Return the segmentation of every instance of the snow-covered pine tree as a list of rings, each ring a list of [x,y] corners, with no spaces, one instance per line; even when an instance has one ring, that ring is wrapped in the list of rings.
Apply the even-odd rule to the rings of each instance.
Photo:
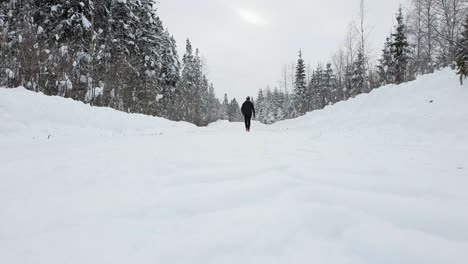
[[[178,55],[177,51],[177,47],[175,39],[170,34],[168,30],[165,30],[162,39],[162,43],[160,53],[161,54],[162,66],[160,79],[162,83],[171,87],[175,87],[180,79],[180,64]]]
[[[464,78],[468,77],[468,15],[465,20],[464,29],[458,42],[457,56],[456,57],[457,67],[458,71],[457,71],[460,76],[460,81],[463,85],[463,82]]]
[[[284,119],[284,114],[282,110],[282,105],[283,101],[282,96],[278,88],[276,87],[275,87],[272,94],[272,100],[271,104],[272,106],[272,110],[274,118],[273,122],[276,122]]]
[[[309,107],[309,111],[311,111],[324,108],[326,104],[326,98],[327,94],[326,90],[325,81],[324,71],[322,65],[318,63],[317,69],[313,71],[310,82],[308,87],[308,91],[310,100]]]
[[[351,97],[350,93],[352,89],[352,79],[354,71],[354,64],[349,64],[345,66],[344,79],[343,86],[344,84],[343,90],[342,88],[343,95],[343,99],[346,100],[350,98]]]
[[[378,72],[380,85],[385,85],[390,84],[395,82],[394,75],[394,69],[395,61],[392,52],[393,43],[393,39],[391,35],[390,37],[387,37],[386,41],[383,48],[381,58],[379,59]]]
[[[203,75],[202,78],[199,89],[200,103],[200,114],[198,126],[206,126],[211,122],[212,118],[211,116],[213,109],[211,109],[212,105],[211,99],[210,96],[210,85],[206,76],[207,75]]]
[[[162,39],[162,43],[160,52],[161,62],[161,70],[159,78],[159,82],[163,91],[161,96],[159,96],[159,105],[161,116],[171,119],[176,119],[177,106],[176,106],[181,98],[180,91],[176,88],[180,80],[180,64],[175,40],[170,34],[168,30],[165,30]]]
[[[7,51],[8,36],[8,32],[7,9],[7,2],[0,2],[0,86],[6,86],[6,83],[8,79],[7,74],[7,64],[8,66],[7,58],[8,60]]]
[[[275,114],[275,110],[273,97],[273,93],[270,88],[269,85],[266,89],[266,93],[265,96],[266,100],[265,107],[265,116],[264,123],[267,124],[272,124],[274,123],[276,119]]]
[[[240,110],[240,107],[236,99],[234,98],[231,102],[229,108],[228,116],[228,120],[231,122],[238,122],[242,121],[242,114]]]
[[[32,0],[26,0],[24,1],[10,1],[2,4],[5,9],[2,11],[3,15],[1,19],[2,21],[2,34],[5,41],[1,44],[3,61],[2,71],[5,79],[4,83],[8,86],[23,86],[29,89],[34,89],[38,88],[37,79],[39,75],[39,64],[36,25],[33,18],[33,12],[34,8]]]
[[[359,49],[357,58],[355,62],[354,62],[352,82],[352,88],[349,94],[353,97],[359,94],[366,92],[367,90],[368,85],[367,80],[368,79],[367,75],[367,71],[365,63],[366,63],[365,57],[363,51]]]
[[[206,103],[204,111],[205,119],[206,124],[207,124],[211,123],[220,119],[220,112],[219,114],[220,109],[220,105],[219,101],[216,97],[216,96],[213,84],[210,84],[208,90],[207,98],[206,99]]]
[[[306,67],[304,61],[302,57],[302,50],[299,51],[299,56],[296,67],[295,80],[294,85],[295,101],[294,105],[298,114],[303,115],[308,111],[308,93],[306,77]]]
[[[194,84],[192,88],[192,103],[193,111],[192,109],[193,116],[191,122],[199,126],[203,126],[203,110],[204,98],[208,91],[208,81],[204,81],[206,78],[203,73],[203,69],[201,57],[199,49],[197,47],[195,54],[193,69],[194,71]]]
[[[276,116],[276,122],[279,121],[284,120],[286,117],[286,113],[284,107],[283,109],[285,102],[285,93],[277,88],[275,88],[274,95],[275,100]]]
[[[139,83],[135,84],[135,96],[137,112],[148,114],[156,113],[160,116],[163,111],[161,108],[160,100],[164,98],[165,94],[160,79],[162,68],[162,56],[161,52],[164,48],[163,38],[164,30],[162,23],[155,13],[154,2],[150,0],[140,0],[138,9],[133,12],[138,17],[139,27],[135,29],[135,38],[138,48],[137,63],[139,74]]]
[[[116,108],[124,111],[131,112],[136,108],[137,97],[136,95],[140,85],[141,75],[140,70],[144,62],[139,58],[140,50],[138,43],[137,35],[139,31],[140,19],[138,15],[142,9],[139,1],[131,0],[133,1],[112,1],[111,8],[111,17],[110,22],[113,30],[111,36],[111,55],[113,59],[113,71],[110,72],[111,77],[115,77],[111,80],[113,90],[112,94],[113,96],[112,105]]]
[[[375,66],[369,69],[368,77],[369,85],[369,92],[376,88],[380,87],[380,82],[378,72],[378,68]]]
[[[256,102],[255,106],[256,112],[256,119],[260,121],[261,122],[263,122],[265,114],[265,97],[262,89],[260,89],[256,98]]]
[[[94,16],[94,5],[92,1],[59,1],[48,0],[44,1],[36,1],[35,18],[38,28],[39,45],[44,53],[48,54],[48,58],[42,68],[48,69],[40,75],[46,76],[42,83],[46,88],[45,93],[69,97],[77,100],[84,100],[86,95],[92,86],[92,70],[91,66],[94,34],[93,25],[91,21]]]
[[[160,51],[161,55],[162,65],[161,72],[160,81],[164,88],[164,101],[166,104],[163,109],[167,109],[175,102],[174,98],[176,98],[177,92],[176,90],[177,84],[180,80],[180,71],[181,67],[179,57],[178,55],[176,42],[173,36],[172,36],[167,29],[164,33],[163,38],[162,50]],[[169,115],[164,115],[169,118]]]
[[[229,114],[230,104],[228,99],[228,95],[226,94],[225,93],[222,105],[222,112],[223,116],[222,119],[225,120],[229,120]]]
[[[394,62],[393,69],[394,73],[395,83],[398,84],[408,81],[412,78],[408,73],[408,67],[409,61],[411,56],[410,45],[407,38],[407,31],[406,26],[404,22],[404,18],[403,14],[402,7],[400,7],[396,18],[397,22],[395,33],[392,34],[393,40],[392,47],[391,51],[393,56]]]
[[[324,78],[325,86],[327,90],[327,104],[333,104],[341,100],[341,91],[339,88],[336,75],[335,75],[332,64],[333,63],[327,63],[326,68],[324,74]]]
[[[210,87],[210,96],[212,96],[213,104],[214,104],[214,108],[213,108],[215,112],[216,113],[214,118],[211,122],[217,121],[219,120],[223,120],[223,110],[222,105],[220,101],[216,96],[214,86],[211,82]]]
[[[112,1],[107,0],[103,0],[94,5],[94,16],[89,20],[91,21],[94,35],[92,40],[90,53],[93,59],[91,63],[92,75],[92,86],[86,95],[85,102],[98,106],[109,106],[110,102],[111,80],[110,76],[113,70],[113,66],[112,62],[114,59],[111,54],[111,50],[113,39],[111,38],[113,30],[111,20],[111,5]]]
[[[193,110],[193,100],[194,92],[193,92],[196,81],[195,78],[196,78],[195,74],[194,63],[195,58],[193,52],[193,48],[191,43],[188,38],[186,41],[186,50],[182,60],[183,65],[182,70],[181,80],[179,84],[178,90],[180,90],[180,97],[178,101],[179,109],[178,109],[180,120],[189,121],[193,119],[193,113],[190,112]]]
[[[14,73],[11,68],[14,64],[12,53],[11,42],[10,35],[13,30],[11,24],[11,14],[12,10],[11,3],[3,1],[4,2],[0,2],[0,86],[5,86],[9,87],[13,86],[12,81],[13,83]]]
[[[284,98],[285,98],[283,106],[283,111],[286,119],[294,118],[296,115],[293,103],[293,97],[290,93],[286,92],[285,91]]]

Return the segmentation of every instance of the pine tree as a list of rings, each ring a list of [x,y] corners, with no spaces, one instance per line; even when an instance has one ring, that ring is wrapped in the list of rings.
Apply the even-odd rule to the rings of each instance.
[[[194,88],[196,82],[195,78],[196,78],[195,74],[194,63],[195,58],[194,57],[192,45],[189,39],[187,39],[186,44],[186,51],[184,55],[182,60],[183,64],[182,72],[180,84],[178,88],[180,91],[179,105],[180,119],[185,121],[192,122],[193,118],[194,102],[193,104]]]
[[[462,33],[459,41],[458,42],[458,46],[456,60],[457,63],[458,73],[460,76],[460,81],[463,85],[463,79],[467,77],[468,75],[468,16],[467,16],[464,27],[464,31]]]
[[[308,111],[312,111],[314,110],[321,109],[326,105],[325,98],[325,80],[324,71],[322,65],[318,63],[317,69],[313,71],[308,88],[308,95],[310,103],[309,102]]]
[[[353,83],[352,82],[352,78],[354,74],[354,64],[350,64],[345,66],[344,82],[343,95],[344,100],[346,100],[350,98],[351,96],[351,92]]]
[[[325,86],[327,90],[327,104],[331,103],[332,104],[337,102],[341,100],[341,92],[339,88],[337,78],[333,70],[333,69],[331,62],[327,63],[324,75]]]
[[[164,89],[164,85],[160,79],[162,70],[162,57],[166,43],[164,43],[164,28],[159,18],[156,14],[153,6],[153,2],[149,0],[141,0],[140,7],[134,12],[138,17],[140,27],[135,29],[135,37],[138,48],[138,60],[136,64],[139,70],[138,76],[140,80],[138,84],[135,84],[135,98],[138,112],[147,114],[156,113],[160,115],[163,113],[161,101],[166,95]]]
[[[220,104],[216,96],[213,84],[210,84],[209,86],[207,100],[206,108],[204,111],[206,122],[207,125],[220,119],[221,119],[220,108]]]
[[[161,69],[160,80],[162,84],[170,87],[174,88],[180,79],[180,66],[176,43],[174,39],[166,29],[163,35],[162,39],[163,43],[162,42],[160,53],[162,66]]]
[[[378,72],[380,85],[385,85],[390,84],[395,82],[394,75],[395,75],[394,70],[395,61],[392,52],[393,43],[393,39],[390,35],[390,37],[388,37],[385,43],[384,49],[382,51],[382,55],[380,60],[379,58]]]
[[[139,10],[139,5],[134,1],[118,1],[106,0],[100,6],[105,10],[99,10],[100,15],[106,15],[98,20],[104,19],[108,20],[100,22],[100,27],[105,27],[106,35],[102,37],[104,42],[105,62],[107,64],[103,81],[105,85],[103,93],[104,98],[103,102],[104,106],[108,106],[122,111],[131,112],[138,112],[137,95],[139,87],[140,71],[142,62],[139,56],[139,49],[136,37],[139,26],[139,20],[138,16]]]
[[[201,59],[199,49],[196,49],[195,54],[194,60],[192,68],[193,70],[193,76],[194,80],[192,84],[190,93],[191,95],[191,111],[192,115],[191,122],[195,124],[200,126],[202,122],[202,100],[204,92],[206,87],[204,87],[203,82],[203,76],[202,72]]]
[[[207,126],[210,122],[210,110],[213,111],[210,108],[211,104],[210,99],[210,85],[206,76],[204,75],[203,74],[202,79],[200,86],[200,107],[199,105],[200,110],[199,125],[202,126]]]
[[[4,69],[0,69],[3,73],[6,80],[3,82],[9,86],[23,86],[29,89],[35,90],[38,86],[37,81],[39,74],[39,61],[37,39],[36,24],[33,17],[35,7],[32,0],[26,1],[10,1],[6,3],[1,3],[5,6],[4,16],[1,18],[3,31],[0,36],[3,35],[5,41],[1,45],[4,61],[2,62]]]
[[[7,54],[8,47],[7,42],[8,44],[8,29],[7,12],[6,14],[7,8],[7,2],[1,2],[0,5],[0,86],[6,86],[8,77],[7,76],[7,65],[9,64],[7,60],[9,57]]]
[[[353,97],[359,94],[366,92],[368,87],[367,80],[368,79],[367,75],[367,71],[365,63],[366,63],[363,51],[360,49],[358,53],[358,57],[354,63],[354,70],[352,80],[352,88],[350,93]]]
[[[228,114],[228,120],[231,122],[240,122],[242,119],[242,115],[240,111],[240,107],[236,99],[235,98],[231,101]]]
[[[256,119],[263,123],[264,122],[265,110],[265,97],[262,89],[260,89],[257,96],[257,101],[255,106],[256,110]]]
[[[299,51],[299,57],[297,62],[294,86],[295,100],[295,105],[297,112],[301,115],[305,114],[308,109],[308,92],[306,78],[306,67],[303,59],[302,58],[302,51]]]
[[[408,73],[408,66],[411,52],[409,48],[410,46],[407,37],[407,31],[406,26],[404,23],[404,18],[401,6],[397,15],[397,21],[396,30],[394,34],[392,34],[393,39],[392,48],[392,53],[394,61],[394,68],[393,66],[394,73],[395,83],[398,84],[408,81],[411,77]]]
[[[275,112],[274,99],[273,94],[269,86],[268,88],[267,86],[266,93],[265,115],[266,113],[264,121],[265,124],[272,124],[276,121]]]
[[[159,83],[162,88],[162,97],[158,106],[160,108],[155,112],[160,114],[161,116],[170,119],[177,120],[177,106],[176,106],[181,99],[180,91],[177,90],[177,85],[180,81],[180,64],[175,40],[166,29],[163,35],[160,53],[161,63],[161,69],[159,79]]]
[[[224,98],[222,105],[222,111],[223,115],[222,119],[225,120],[229,120],[229,116],[230,106],[227,93],[226,95],[225,93]]]

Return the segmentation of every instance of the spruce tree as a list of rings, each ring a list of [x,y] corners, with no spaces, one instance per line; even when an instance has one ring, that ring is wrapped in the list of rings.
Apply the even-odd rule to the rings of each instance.
[[[309,96],[310,100],[309,110],[311,111],[324,108],[327,103],[327,94],[326,79],[325,74],[323,68],[321,64],[319,64],[312,74],[308,89]]]
[[[367,81],[368,77],[367,76],[367,72],[365,63],[366,63],[363,51],[360,49],[358,53],[358,57],[354,63],[354,68],[352,80],[352,88],[350,93],[353,97],[359,94],[363,93],[367,91],[367,85],[368,87]]]
[[[192,45],[188,38],[186,41],[186,51],[183,57],[182,62],[183,64],[181,78],[178,89],[180,90],[180,97],[178,103],[180,107],[179,109],[180,115],[180,120],[191,122],[193,119],[193,100],[195,80],[194,69],[194,57]]]
[[[265,97],[262,89],[259,90],[256,100],[257,99],[255,107],[256,109],[256,119],[263,123],[264,122],[265,110]]]
[[[231,101],[228,114],[229,118],[228,120],[231,122],[240,122],[242,119],[242,115],[240,111],[240,107],[236,99],[235,98]]]
[[[297,63],[295,77],[294,87],[295,99],[295,107],[298,113],[302,115],[306,113],[308,109],[308,96],[306,76],[306,67],[303,59],[302,58],[302,51],[299,51],[299,57]]]
[[[273,95],[272,91],[271,91],[270,87],[267,87],[266,92],[265,117],[264,123],[267,124],[273,124],[275,121],[275,111]]]
[[[222,105],[222,111],[223,115],[222,119],[225,120],[229,120],[229,114],[230,106],[227,93],[226,95],[225,93],[224,98]]]
[[[467,15],[466,20],[464,25],[464,29],[459,40],[458,45],[456,60],[457,64],[458,73],[460,76],[460,81],[462,85],[463,83],[463,79],[467,77],[468,75],[468,17]]]
[[[170,87],[174,88],[180,79],[180,64],[177,49],[176,43],[174,39],[166,29],[162,37],[162,43],[160,52],[162,67],[161,66],[160,80],[162,84]]]
[[[10,1],[7,3],[3,3],[6,10],[2,11],[5,15],[1,18],[3,26],[3,33],[5,42],[0,45],[4,60],[1,64],[4,65],[3,73],[6,80],[4,81],[7,86],[23,86],[29,89],[33,89],[37,88],[37,80],[39,75],[39,61],[37,39],[37,25],[34,20],[33,13],[35,9],[34,1],[30,0],[24,1]]]
[[[327,103],[335,103],[341,100],[341,95],[339,87],[338,89],[338,84],[336,75],[334,73],[333,68],[331,62],[327,63],[326,68],[324,74],[325,87],[326,87],[328,93],[327,96]]]
[[[344,82],[343,95],[345,101],[351,97],[351,92],[353,83],[352,82],[352,78],[354,74],[354,64],[350,64],[345,66]]]
[[[6,14],[7,8],[7,2],[1,2],[0,5],[0,86],[6,86],[7,79],[7,65],[9,64],[7,60],[8,58],[7,52],[8,48],[8,29],[7,12]]]
[[[397,15],[397,21],[396,30],[394,34],[392,34],[393,39],[392,48],[392,53],[394,61],[393,69],[394,73],[395,83],[398,84],[408,81],[411,78],[408,74],[408,66],[410,58],[411,51],[410,50],[410,45],[407,38],[407,31],[406,26],[404,23],[404,18],[401,6]]]
[[[135,97],[138,112],[148,114],[154,113],[162,115],[161,101],[166,95],[160,78],[163,64],[162,57],[164,50],[164,44],[163,40],[164,28],[159,18],[156,14],[153,6],[153,2],[149,0],[141,0],[139,8],[135,12],[139,19],[139,27],[135,29],[135,38],[137,42],[139,52],[137,53],[138,59],[137,65],[139,72],[139,81],[135,90]]]
[[[380,85],[385,85],[390,84],[395,82],[394,77],[394,69],[395,61],[392,52],[393,43],[393,39],[391,35],[390,37],[387,37],[384,47],[381,58],[379,59],[378,72],[379,79]]]

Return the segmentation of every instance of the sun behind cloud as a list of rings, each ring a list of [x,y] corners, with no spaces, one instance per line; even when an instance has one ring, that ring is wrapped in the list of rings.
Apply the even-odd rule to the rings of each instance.
[[[235,8],[236,13],[237,13],[242,20],[247,23],[254,25],[267,25],[268,23],[267,19],[263,17],[254,11],[252,10],[241,8]]]

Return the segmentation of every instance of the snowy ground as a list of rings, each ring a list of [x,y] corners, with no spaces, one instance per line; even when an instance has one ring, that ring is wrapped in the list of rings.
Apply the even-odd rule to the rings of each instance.
[[[209,264],[271,264],[280,263],[353,264],[357,263],[402,264],[466,264],[468,260],[468,87],[459,86],[452,72],[444,71],[406,85],[386,87],[304,117],[267,127],[255,123],[253,133],[245,134],[241,124],[216,123],[207,128],[196,128],[192,125],[136,115],[128,115],[107,109],[97,109],[64,99],[41,96],[21,89],[0,89],[0,264],[120,263]]]

